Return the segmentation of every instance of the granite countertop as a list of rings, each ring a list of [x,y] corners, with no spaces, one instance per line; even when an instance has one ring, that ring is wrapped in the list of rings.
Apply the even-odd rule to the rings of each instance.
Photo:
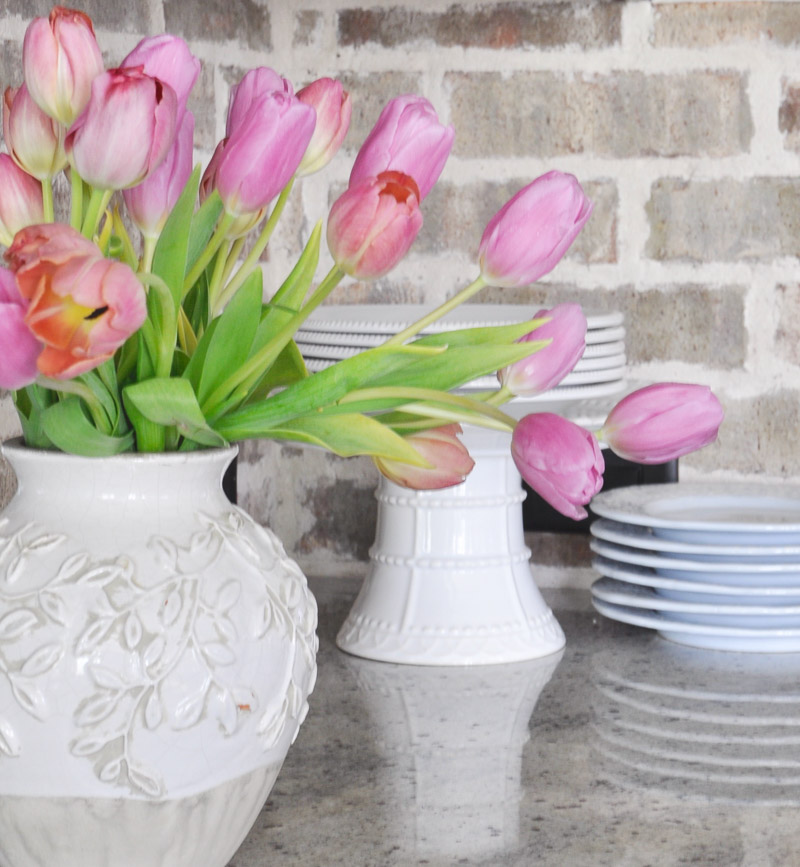
[[[757,867],[798,864],[797,822],[800,784],[800,654],[762,655],[695,650],[667,642],[651,632],[606,620],[592,610],[586,590],[544,592],[567,636],[564,652],[529,663],[468,668],[435,668],[393,665],[354,658],[337,650],[333,640],[357,591],[359,579],[312,579],[320,610],[319,678],[308,715],[267,804],[229,867],[335,867],[392,867],[396,865],[498,865],[578,867],[700,864]]]

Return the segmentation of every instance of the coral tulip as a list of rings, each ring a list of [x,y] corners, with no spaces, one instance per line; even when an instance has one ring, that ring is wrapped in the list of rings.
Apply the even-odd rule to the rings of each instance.
[[[422,456],[432,466],[425,468],[387,459],[375,458],[375,462],[381,472],[391,481],[404,487],[419,490],[435,490],[453,486],[463,482],[474,466],[474,462],[466,448],[456,436],[463,431],[460,425],[454,424],[409,435],[405,438]]]
[[[307,150],[298,168],[298,176],[309,175],[321,170],[331,161],[340,147],[348,131],[352,110],[352,105],[349,94],[343,90],[341,82],[330,78],[321,78],[299,91],[297,95],[298,99],[314,108],[316,113],[316,126]]]
[[[147,75],[138,68],[110,70],[97,77],[92,84],[91,98],[84,112],[70,128],[65,139],[65,149],[69,160],[83,179],[94,187],[107,190],[125,188],[141,183],[165,158],[175,135],[177,116],[177,96],[170,86]]]
[[[415,180],[420,192],[420,201],[426,197],[440,176],[453,145],[454,137],[454,127],[440,124],[435,110],[429,101],[422,97],[413,95],[404,95],[391,100],[384,108],[375,126],[367,137],[356,158],[350,176],[350,186],[386,171],[397,171],[409,175]]]
[[[163,228],[168,216],[178,199],[192,171],[194,124],[194,119],[191,111],[186,111],[183,115],[173,143],[164,161],[139,185],[123,190],[122,194],[128,210],[134,222],[144,235],[151,238],[157,237]]]
[[[590,216],[593,207],[574,175],[552,171],[535,180],[512,197],[488,223],[480,242],[479,257],[482,276],[488,284],[500,287],[517,287],[530,284],[551,271],[564,255]]]
[[[18,88],[7,88],[4,95],[3,110],[3,134],[6,146],[14,161],[26,172],[41,181],[53,177],[66,166],[66,158],[63,145],[64,129],[62,125],[43,112],[30,96],[25,84]]]
[[[44,346],[34,335],[25,322],[25,315],[28,305],[21,295],[12,272],[4,268],[0,268],[0,344],[4,348],[0,355],[0,388],[15,389],[23,387],[31,383],[38,376],[37,360]]]
[[[584,353],[587,328],[587,322],[580,305],[573,303],[563,303],[549,310],[540,310],[533,318],[537,319],[547,317],[547,321],[524,337],[519,342],[550,340],[549,344],[532,355],[498,371],[498,378],[501,384],[509,389],[515,396],[530,397],[553,388],[573,369]]]
[[[230,91],[228,112],[226,124],[226,136],[228,137],[245,122],[251,111],[259,100],[264,96],[271,93],[278,93],[290,98],[295,94],[290,81],[281,77],[278,73],[268,67],[258,67],[247,72],[238,83]]]
[[[328,219],[327,236],[328,247],[338,267],[346,273],[360,279],[374,279],[388,272],[405,255],[422,226],[422,217],[419,207],[419,193],[412,178],[398,172],[383,172],[378,177],[368,179],[348,188],[332,206]]]
[[[716,439],[724,414],[721,404],[709,388],[701,385],[674,383],[659,383],[642,388],[623,398],[612,410],[598,435],[618,456],[643,464],[655,464],[667,462],[708,445]]]
[[[38,369],[43,375],[59,379],[69,379],[96,367],[112,355],[142,324],[146,316],[146,298],[143,288],[135,274],[126,264],[105,258],[97,246],[65,224],[55,223],[31,226],[19,232],[5,255],[15,275],[20,294],[28,303],[25,322],[36,337],[45,344],[38,358]]]
[[[22,54],[24,79],[31,96],[37,105],[49,116],[68,126],[79,116],[89,101],[92,81],[105,69],[90,17],[81,12],[56,5],[47,18],[35,18],[28,27],[24,38]]]
[[[0,154],[0,243],[7,246],[11,244],[15,234],[24,227],[40,222],[44,219],[42,189],[41,183],[21,169],[8,154]]]
[[[511,450],[513,459],[521,475],[534,491],[558,511],[566,516],[578,520],[588,516],[584,507],[601,488],[603,483],[604,460],[596,439],[590,432],[553,413],[537,413],[526,416],[518,422],[513,433]]]
[[[282,190],[293,176],[306,150],[314,130],[315,111],[295,97],[274,90],[256,98],[250,106],[248,114],[231,130],[230,135],[219,144],[204,175],[202,185],[205,196],[212,188],[218,191],[228,214],[238,217],[258,213]]]
[[[178,102],[178,117],[180,118],[186,110],[189,95],[199,75],[201,67],[200,61],[192,54],[186,42],[181,38],[167,34],[145,38],[127,55],[120,65],[121,68],[141,68],[144,73],[169,85],[175,92]]]

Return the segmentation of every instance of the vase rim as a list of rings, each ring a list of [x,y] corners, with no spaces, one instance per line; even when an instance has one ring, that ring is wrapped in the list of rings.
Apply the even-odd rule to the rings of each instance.
[[[37,460],[48,461],[56,460],[85,461],[94,462],[98,461],[128,463],[167,463],[182,464],[190,460],[197,462],[204,459],[214,463],[221,458],[233,459],[240,449],[236,443],[224,448],[202,448],[195,451],[124,452],[119,454],[106,456],[92,456],[78,455],[54,449],[41,449],[26,445],[22,436],[17,436],[0,443],[0,453],[7,456],[15,455],[35,455]]]

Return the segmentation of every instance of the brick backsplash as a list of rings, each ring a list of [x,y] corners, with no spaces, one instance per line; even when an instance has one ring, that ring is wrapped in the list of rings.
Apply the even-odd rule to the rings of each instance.
[[[728,413],[717,445],[682,462],[684,475],[789,477],[800,471],[796,439],[800,401],[800,285],[797,266],[800,241],[800,2],[592,2],[487,2],[373,0],[360,6],[344,0],[157,0],[84,0],[82,8],[92,16],[106,57],[115,62],[142,37],[168,29],[185,37],[202,61],[202,75],[189,106],[197,115],[197,158],[206,161],[224,130],[228,89],[248,67],[272,65],[299,87],[320,75],[340,76],[353,96],[353,122],[342,153],[323,175],[303,180],[264,261],[266,287],[278,286],[312,227],[347,179],[353,156],[388,97],[403,92],[422,92],[456,128],[455,150],[439,184],[424,203],[425,227],[405,263],[374,284],[347,282],[332,300],[349,303],[440,301],[474,276],[477,245],[485,222],[507,197],[532,178],[554,167],[577,174],[596,204],[592,219],[562,264],[538,285],[516,290],[487,290],[480,300],[541,305],[575,298],[592,311],[622,310],[627,318],[627,350],[632,378],[698,381],[715,387]],[[247,445],[240,466],[242,502],[263,522],[273,524],[301,562],[343,562],[365,557],[374,528],[374,469],[370,462],[304,456],[304,451],[267,444]],[[29,16],[50,10],[45,0],[0,0],[0,71],[4,87],[19,84],[21,39]],[[0,401],[0,438],[17,433],[8,396]],[[0,504],[10,496],[14,480],[0,464]]]

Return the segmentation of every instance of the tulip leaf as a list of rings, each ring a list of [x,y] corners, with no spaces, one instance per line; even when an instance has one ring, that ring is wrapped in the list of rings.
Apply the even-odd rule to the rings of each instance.
[[[430,465],[404,438],[371,417],[355,413],[329,416],[314,414],[293,419],[273,428],[261,429],[257,426],[244,433],[242,438],[266,436],[305,443],[322,447],[342,457],[361,455],[372,455],[424,467]]]
[[[290,341],[285,347],[266,373],[251,390],[248,396],[248,401],[258,400],[267,397],[274,389],[292,384],[309,376],[303,357],[294,341]]]
[[[25,442],[29,447],[46,449],[52,448],[53,444],[44,432],[41,421],[44,410],[54,402],[56,395],[50,390],[38,385],[32,384],[24,388],[11,393],[21,424]]]
[[[202,412],[193,388],[187,379],[162,377],[148,380],[130,385],[123,391],[123,397],[127,406],[132,406],[147,420],[162,427],[175,427],[181,435],[203,445],[216,447],[227,445],[226,439],[209,427]]]
[[[189,250],[189,238],[193,223],[192,219],[200,180],[200,165],[194,169],[174,207],[171,211],[157,242],[152,265],[152,272],[160,277],[170,289],[176,311],[181,300]]]
[[[307,415],[335,402],[354,389],[360,387],[376,375],[401,368],[405,368],[421,355],[440,354],[441,350],[432,347],[388,346],[365,351],[294,383],[282,391],[268,398],[231,411],[212,426],[231,440],[247,438],[241,431],[250,430],[254,425],[263,430],[268,430],[293,418]]]
[[[216,189],[204,201],[191,219],[186,260],[186,274],[190,271],[208,245],[223,209],[222,201]]]
[[[507,344],[526,336],[548,320],[544,317],[510,325],[451,330],[428,335],[413,341],[413,345],[440,346],[455,346],[474,345],[490,343],[495,344]],[[551,341],[547,339],[539,342],[541,348]]]
[[[208,344],[202,366],[197,394],[200,404],[204,406],[209,396],[236,370],[248,359],[260,322],[262,303],[262,273],[259,268],[250,275],[225,308],[220,316],[215,319],[216,326],[212,333],[204,335],[201,344],[208,338]]]
[[[391,371],[371,378],[368,382],[369,387],[376,388],[388,386],[418,387],[447,391],[465,384],[482,376],[491,375],[499,369],[530,355],[540,348],[540,342],[525,342],[497,346],[489,344],[484,344],[449,347],[438,356],[419,359],[400,370]]]
[[[322,222],[320,221],[316,225],[301,255],[292,271],[272,298],[268,308],[283,307],[295,311],[300,309],[309,289],[318,265]],[[264,318],[268,319],[270,315],[269,310]]]
[[[79,398],[75,396],[69,396],[47,408],[41,415],[42,430],[56,448],[68,453],[93,457],[105,457],[131,450],[134,443],[133,433],[129,432],[122,436],[110,436],[99,431],[85,414]]]

